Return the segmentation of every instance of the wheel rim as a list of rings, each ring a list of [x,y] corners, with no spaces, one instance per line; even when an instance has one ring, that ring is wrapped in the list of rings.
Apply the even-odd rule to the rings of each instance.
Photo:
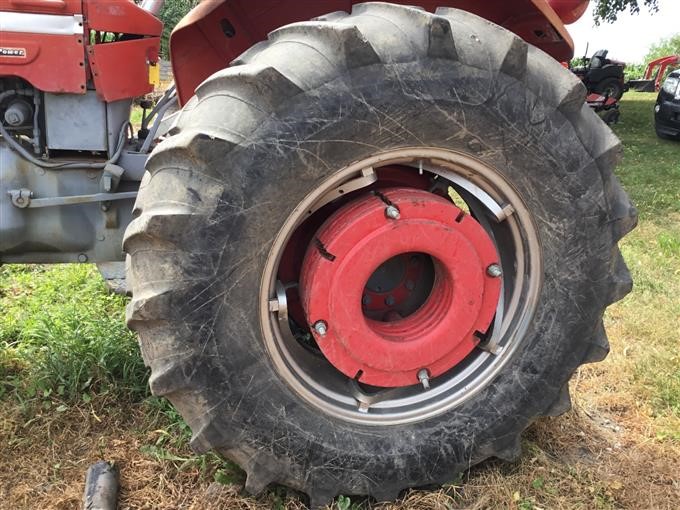
[[[261,324],[268,353],[281,378],[307,402],[326,413],[345,420],[365,424],[399,424],[426,419],[463,403],[489,384],[522,342],[534,311],[541,282],[542,265],[536,229],[523,201],[501,174],[467,154],[438,149],[417,148],[396,150],[371,157],[336,172],[298,205],[285,222],[273,244],[263,274],[261,293]],[[445,216],[464,218],[469,231],[464,234],[451,225],[430,225],[431,233],[447,242],[424,242],[415,235],[415,223],[424,219],[422,211],[437,209]],[[411,242],[388,243],[372,240],[380,229],[395,229]],[[346,243],[368,243],[356,253],[374,254],[366,263],[340,249]],[[441,333],[431,334],[432,329],[452,327],[466,331],[442,346]],[[339,321],[338,289],[349,291],[351,305]],[[341,271],[328,263],[335,250],[352,263]],[[386,294],[380,283],[397,294],[384,308],[375,307],[375,299]],[[405,286],[413,287],[413,274],[419,275],[421,298],[413,301]],[[467,248],[455,258],[447,248],[462,238]],[[459,306],[474,289],[479,294],[472,309]],[[403,267],[406,257],[420,260],[418,271]],[[389,314],[400,307],[410,310],[406,317],[390,318]],[[358,336],[347,335],[352,320],[361,325]],[[389,202],[396,206],[400,219],[388,218]],[[313,231],[302,251],[300,232]],[[407,342],[390,342],[389,335],[395,333]],[[374,218],[374,230],[366,226],[366,214]],[[427,205],[418,212],[408,206],[417,202]],[[323,291],[323,281],[331,281],[332,293]],[[359,341],[371,336],[367,351]],[[471,214],[461,214],[452,199]],[[389,364],[385,354],[399,352]],[[289,261],[305,259],[296,267]],[[343,278],[352,280],[351,285],[342,285]],[[388,318],[375,321],[376,313]],[[421,283],[432,279],[431,287]]]

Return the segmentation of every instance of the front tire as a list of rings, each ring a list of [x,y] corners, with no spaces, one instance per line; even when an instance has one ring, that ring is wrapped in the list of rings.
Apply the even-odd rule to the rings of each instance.
[[[142,352],[152,371],[150,384],[154,393],[171,399],[193,430],[192,446],[200,453],[213,448],[241,465],[247,472],[246,489],[255,493],[276,482],[309,493],[313,507],[328,503],[337,494],[368,495],[380,500],[394,499],[404,488],[446,483],[469,466],[490,457],[513,459],[520,453],[519,434],[538,416],[561,414],[569,408],[568,380],[580,364],[603,359],[609,350],[601,317],[606,306],[630,292],[631,280],[615,243],[636,224],[636,214],[612,171],[621,154],[619,141],[586,104],[583,84],[550,57],[501,28],[461,10],[443,8],[432,14],[413,8],[371,2],[315,21],[285,26],[201,85],[182,113],[176,133],[151,156],[125,243],[134,288],[127,323],[139,333]],[[318,352],[319,332],[288,306],[292,320],[281,320],[281,300],[275,303],[285,249],[302,252],[288,268],[295,275],[309,246],[290,244],[307,211],[332,210],[365,198],[368,189],[388,198],[396,175],[398,188],[419,188],[419,192],[457,193],[496,248],[504,274],[504,289],[494,325],[500,349],[493,355],[478,348],[432,381],[429,394],[415,384],[390,394],[374,408],[342,411],[346,399],[331,382],[339,371]],[[456,377],[496,355],[499,362],[454,392]],[[378,180],[341,198],[343,182],[355,182],[362,170],[371,168]],[[275,331],[294,337],[292,355],[285,357]],[[527,277],[520,286],[513,267],[525,268]],[[319,390],[316,401],[300,380]],[[316,356],[316,370],[299,360]],[[387,407],[389,420],[376,419]]]

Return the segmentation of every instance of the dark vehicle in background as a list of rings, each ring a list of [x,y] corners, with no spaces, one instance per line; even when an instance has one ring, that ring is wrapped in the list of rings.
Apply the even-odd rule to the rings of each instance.
[[[680,140],[680,70],[676,70],[669,74],[659,93],[655,107],[655,128],[658,136],[662,138],[672,138]]]
[[[627,88],[625,84],[624,75],[625,63],[608,58],[608,50],[599,50],[593,54],[592,58],[583,57],[583,66],[573,67],[571,69],[583,82],[587,88],[589,93],[594,93],[620,100]]]

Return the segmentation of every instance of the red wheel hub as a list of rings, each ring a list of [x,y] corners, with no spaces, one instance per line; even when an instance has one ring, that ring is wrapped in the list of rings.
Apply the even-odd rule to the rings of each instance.
[[[441,375],[464,359],[480,341],[475,332],[485,332],[492,321],[500,295],[501,279],[488,274],[488,267],[499,262],[493,242],[482,227],[448,200],[422,190],[394,188],[379,194],[368,194],[347,204],[337,211],[322,225],[304,258],[300,281],[300,294],[306,318],[319,347],[327,359],[341,372],[366,384],[387,387],[407,386],[418,383],[418,373],[425,368],[431,378]],[[433,259],[434,277],[430,294],[418,309],[404,317],[394,316],[379,321],[366,315],[365,308],[367,282],[384,263],[407,254],[426,254]],[[406,269],[402,282],[423,271],[417,268]],[[390,204],[399,211],[398,219],[388,218],[387,209]],[[314,328],[314,324],[324,324],[324,328]]]

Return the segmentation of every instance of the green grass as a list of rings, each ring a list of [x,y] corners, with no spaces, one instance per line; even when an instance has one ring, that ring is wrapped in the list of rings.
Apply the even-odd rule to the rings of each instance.
[[[64,405],[91,400],[95,395],[111,394],[121,398],[137,400],[147,397],[146,379],[147,373],[140,356],[134,334],[127,330],[124,321],[124,298],[110,294],[93,266],[79,265],[37,266],[10,266],[0,267],[0,309],[4,310],[0,318],[0,396],[12,396],[22,403],[38,402],[44,407]]]
[[[624,144],[624,160],[617,173],[640,213],[640,226],[622,241],[621,248],[635,282],[634,292],[608,312],[608,325],[614,336],[619,336],[630,352],[628,365],[632,372],[632,389],[649,401],[658,415],[680,417],[680,142],[659,139],[654,132],[653,111],[656,94],[630,92],[623,97],[621,122],[614,128]]]
[[[141,126],[143,110],[139,106],[134,106],[131,112],[130,122],[135,130],[138,130]]]
[[[629,92],[624,97],[621,109],[622,113],[620,123],[613,128],[622,140],[625,152],[624,162],[616,171],[640,212],[642,221],[650,220],[656,224],[669,225],[665,218],[669,214],[680,212],[680,142],[659,139],[655,134],[653,122],[653,110],[656,94]],[[671,221],[675,224],[674,233],[677,234],[677,221]]]

